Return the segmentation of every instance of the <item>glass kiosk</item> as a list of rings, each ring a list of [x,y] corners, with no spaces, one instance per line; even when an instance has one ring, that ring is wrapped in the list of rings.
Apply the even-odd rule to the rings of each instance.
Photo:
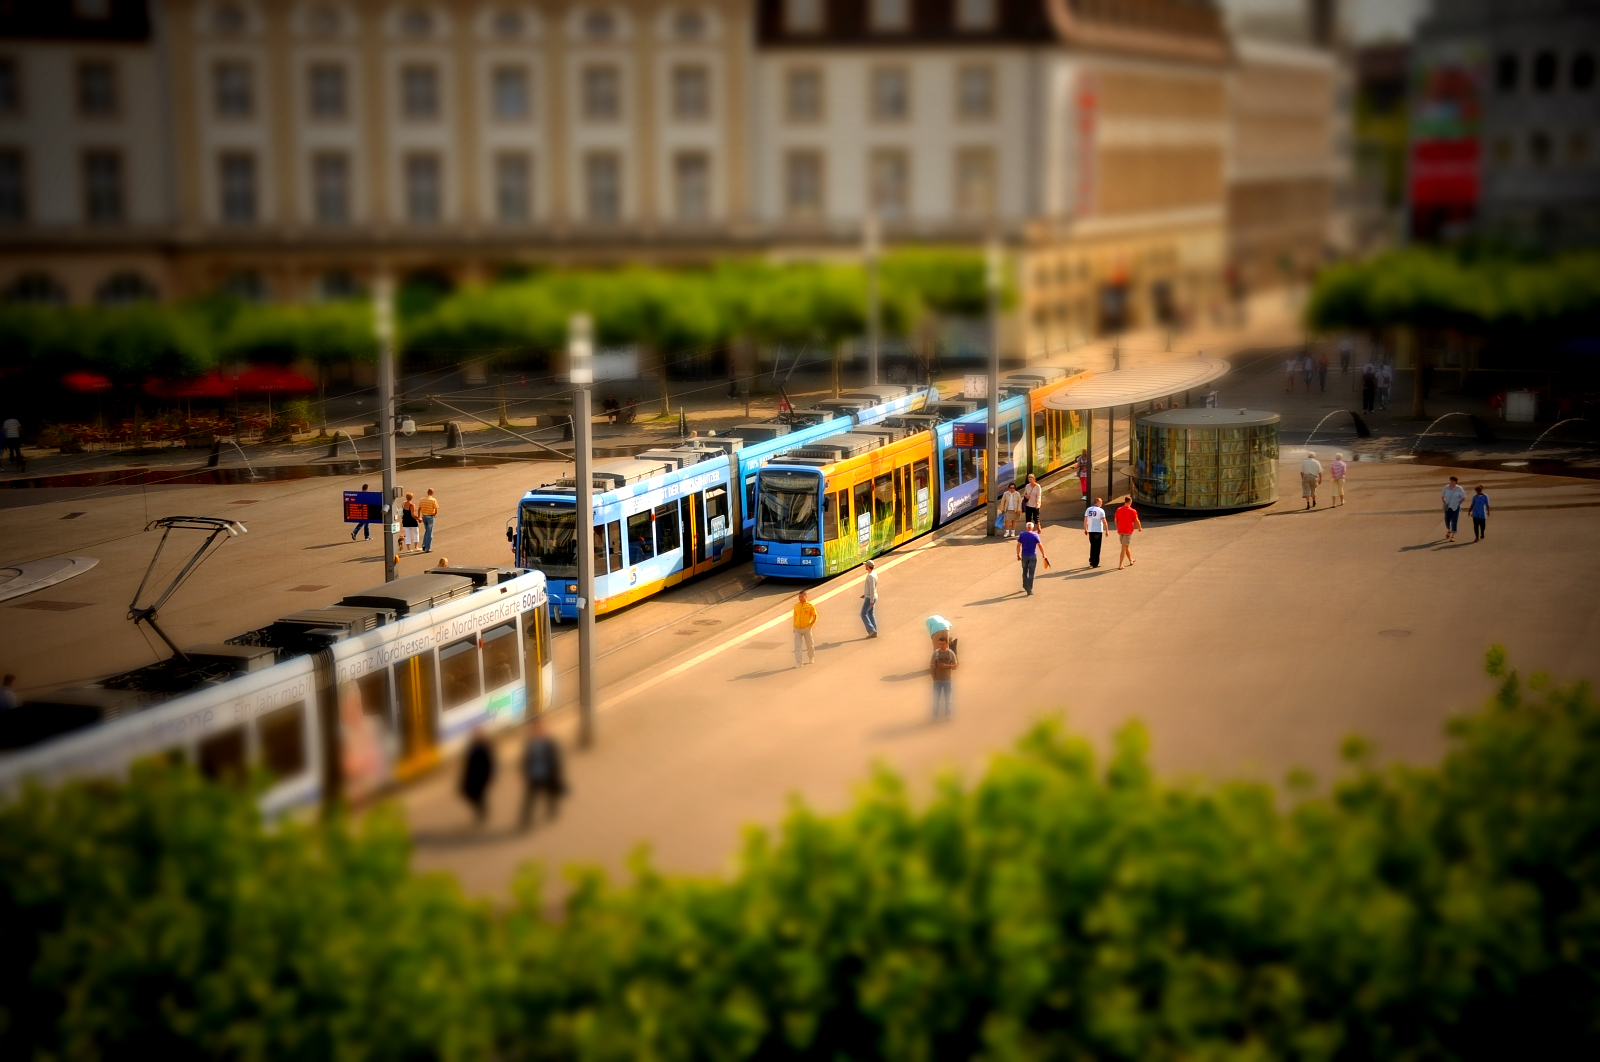
[[[1134,422],[1131,479],[1135,500],[1157,507],[1176,510],[1232,510],[1268,505],[1278,500],[1279,414],[1245,409],[1188,408],[1139,415]]]

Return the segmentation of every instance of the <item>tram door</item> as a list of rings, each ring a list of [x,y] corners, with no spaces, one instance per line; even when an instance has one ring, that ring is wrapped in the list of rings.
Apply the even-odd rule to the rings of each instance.
[[[704,523],[704,505],[702,495],[695,493],[681,500],[680,507],[684,546],[684,569],[686,573],[697,573],[707,568],[707,544]]]
[[[431,649],[394,665],[394,682],[400,742],[400,755],[395,775],[403,779],[433,765],[438,759],[437,713],[434,653]]]

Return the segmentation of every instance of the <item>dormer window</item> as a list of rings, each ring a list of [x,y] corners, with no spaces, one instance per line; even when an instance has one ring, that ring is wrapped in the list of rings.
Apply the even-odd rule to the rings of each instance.
[[[492,29],[496,36],[507,39],[519,37],[524,33],[524,20],[522,14],[514,10],[501,10],[494,15],[492,22]]]
[[[589,11],[582,19],[581,27],[584,36],[590,39],[597,40],[609,39],[616,33],[616,19],[610,11]]]
[[[400,22],[402,32],[406,35],[412,37],[424,37],[430,35],[433,30],[433,16],[428,10],[416,8],[406,10],[402,15]]]
[[[910,0],[871,0],[871,25],[873,30],[879,32],[902,32],[909,29],[910,17]]]
[[[321,5],[312,12],[309,22],[312,32],[319,36],[328,37],[337,35],[342,27],[342,20],[339,12],[330,6]]]
[[[216,33],[223,36],[234,36],[243,32],[246,24],[246,17],[243,11],[235,4],[224,4],[215,9],[213,20],[213,26]]]
[[[789,33],[820,33],[824,27],[823,6],[824,0],[785,0],[785,27]]]
[[[704,36],[706,28],[704,15],[700,12],[693,10],[680,10],[674,15],[672,23],[674,34],[679,38],[689,40],[698,39]]]
[[[964,31],[984,31],[994,29],[996,21],[996,0],[955,0],[957,28]]]

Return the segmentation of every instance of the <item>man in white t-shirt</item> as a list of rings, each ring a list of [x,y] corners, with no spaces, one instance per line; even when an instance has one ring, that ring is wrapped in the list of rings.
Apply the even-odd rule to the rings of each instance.
[[[0,427],[0,431],[3,431],[4,441],[10,459],[20,467],[23,462],[21,447],[22,443],[20,422],[14,417],[8,417]]]
[[[1317,506],[1316,490],[1322,479],[1323,470],[1321,465],[1309,451],[1306,458],[1302,463],[1301,470],[1302,493],[1306,503],[1304,508],[1308,510]]]
[[[1106,527],[1107,515],[1102,506],[1103,499],[1096,497],[1093,505],[1086,508],[1084,516],[1084,531],[1089,540],[1089,567],[1098,568],[1103,537]]]

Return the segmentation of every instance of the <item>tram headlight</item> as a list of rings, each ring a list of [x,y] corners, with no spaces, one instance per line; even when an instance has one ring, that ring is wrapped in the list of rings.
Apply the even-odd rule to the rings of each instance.
[[[567,594],[576,594],[578,591],[578,583],[569,583],[564,587]]]
[[[821,552],[820,548],[812,547],[803,547],[800,554],[804,557],[821,557]]]
[[[751,549],[755,553],[759,553],[763,554],[768,553],[768,546],[763,544],[754,544]]]

